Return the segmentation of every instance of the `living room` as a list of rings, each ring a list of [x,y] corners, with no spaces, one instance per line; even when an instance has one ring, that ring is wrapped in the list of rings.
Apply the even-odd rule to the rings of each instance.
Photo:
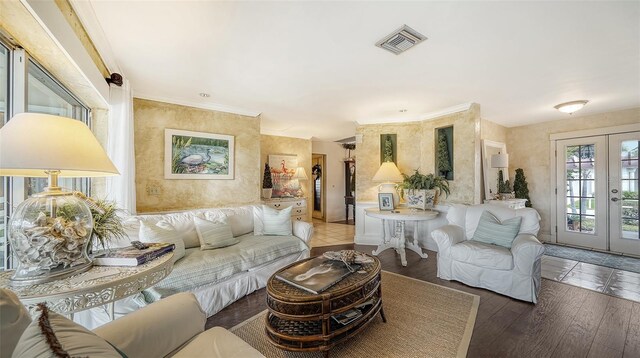
[[[638,150],[640,127],[640,5],[636,2],[289,2],[9,0],[0,2],[0,142],[2,271],[0,309],[5,318],[19,311],[32,335],[11,334],[18,326],[2,326],[2,339],[22,346],[2,351],[2,357],[53,355],[36,323],[45,315],[37,303],[46,302],[51,323],[64,325],[68,317],[130,356],[353,356],[640,357],[640,266]],[[98,265],[95,238],[115,252],[136,242],[174,244],[172,253],[133,267]],[[318,259],[345,263],[345,276],[312,294],[286,280],[286,269]],[[83,246],[66,245],[64,261],[46,230],[90,237]],[[105,207],[119,213],[120,233],[100,236],[97,229]],[[69,221],[53,220],[66,199],[92,212]],[[60,345],[67,354],[91,356],[111,350],[82,351],[59,336]],[[321,264],[295,274],[310,278],[335,265]],[[313,307],[322,296],[324,307],[319,314]],[[170,312],[161,322],[149,315]],[[23,348],[25,339],[40,351]],[[127,342],[127,333],[140,342]]]

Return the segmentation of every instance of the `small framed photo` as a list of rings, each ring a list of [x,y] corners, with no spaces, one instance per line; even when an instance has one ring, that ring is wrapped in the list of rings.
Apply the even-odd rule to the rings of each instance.
[[[391,193],[380,193],[378,194],[379,206],[379,210],[382,211],[390,211],[394,210],[393,194]]]

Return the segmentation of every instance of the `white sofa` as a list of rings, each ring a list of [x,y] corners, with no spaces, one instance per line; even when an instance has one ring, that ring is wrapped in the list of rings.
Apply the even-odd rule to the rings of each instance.
[[[232,357],[255,358],[263,357],[263,355],[234,334],[221,327],[214,327],[205,331],[206,315],[201,309],[193,294],[181,293],[162,300],[126,316],[104,325],[92,332],[114,345],[129,357],[210,357],[215,358]],[[2,335],[2,344],[0,348],[0,358],[11,357],[21,335],[31,322],[31,318],[14,293],[0,288],[0,331]],[[86,343],[76,344],[70,342],[83,338],[79,337],[75,340],[71,337],[67,325],[66,332],[60,332],[59,337],[63,339],[62,349],[86,347]],[[69,346],[65,347],[65,342],[69,342]]]
[[[438,277],[447,280],[456,280],[471,286],[485,288],[518,299],[536,303],[541,284],[541,258],[544,252],[544,247],[536,238],[539,228],[540,215],[533,208],[513,209],[497,205],[486,204],[470,206],[453,204],[447,214],[448,224],[434,231],[432,235],[438,246],[437,273]],[[487,209],[501,221],[518,216],[522,217],[520,229],[510,249],[503,247],[471,240],[478,225],[481,215]]]
[[[236,300],[265,286],[268,279],[275,271],[290,263],[309,257],[310,251],[309,245],[313,232],[313,224],[292,220],[293,236],[253,236],[254,217],[253,205],[231,208],[218,208],[191,210],[182,212],[131,216],[125,220],[125,228],[130,240],[116,244],[120,246],[128,246],[130,241],[137,240],[141,221],[154,226],[161,221],[171,224],[175,229],[184,233],[183,239],[186,247],[186,256],[175,263],[171,274],[157,285],[143,292],[144,298],[134,297],[117,302],[115,307],[116,317],[133,311],[150,302],[154,302],[179,292],[189,292],[193,293],[208,317],[213,315]],[[211,250],[201,250],[193,221],[194,217],[212,220],[226,216],[234,236],[239,238],[240,242],[232,246]],[[76,314],[75,320],[88,328],[93,328],[110,321],[106,310],[94,309],[89,312]]]

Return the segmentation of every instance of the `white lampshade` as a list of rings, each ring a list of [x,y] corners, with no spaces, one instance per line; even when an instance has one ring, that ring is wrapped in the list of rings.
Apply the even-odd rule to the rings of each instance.
[[[292,178],[294,179],[303,180],[307,180],[308,178],[305,169],[302,167],[297,167],[295,172]]]
[[[5,125],[0,130],[0,176],[48,177],[45,171],[60,170],[59,177],[93,177],[119,175],[118,171],[107,155],[102,147],[87,125],[78,120],[52,115],[33,113],[22,113],[15,116]]]
[[[506,153],[499,153],[491,156],[491,167],[494,168],[508,168],[509,164],[509,155]]]
[[[396,165],[390,161],[388,162],[384,162],[380,167],[372,179],[372,181],[377,182],[393,183],[394,182],[403,182],[403,177]]]

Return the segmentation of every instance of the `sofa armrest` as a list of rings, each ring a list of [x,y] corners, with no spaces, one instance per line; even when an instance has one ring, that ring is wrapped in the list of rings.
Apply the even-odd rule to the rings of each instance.
[[[535,264],[541,257],[544,254],[545,248],[543,244],[539,242],[535,236],[530,234],[519,234],[512,243],[511,252],[513,256],[515,268],[524,274],[531,275]]]
[[[297,221],[293,221],[293,235],[299,238],[310,248],[310,243],[313,233],[313,225],[310,223],[302,221]]]
[[[440,255],[449,256],[449,251],[452,246],[464,240],[465,238],[465,234],[463,228],[456,225],[445,225],[433,231],[431,234],[438,247],[438,254]]]
[[[166,356],[205,330],[206,315],[202,310],[195,296],[191,293],[180,293],[168,297],[95,329],[94,333],[111,343],[130,357],[162,357]]]

